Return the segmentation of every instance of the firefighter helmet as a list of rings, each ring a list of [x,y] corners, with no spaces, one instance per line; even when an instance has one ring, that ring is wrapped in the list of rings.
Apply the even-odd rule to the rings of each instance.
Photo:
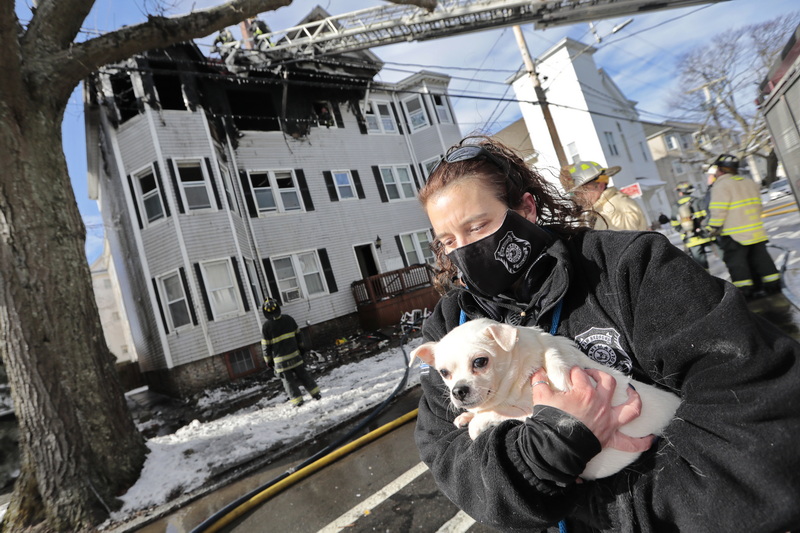
[[[676,191],[687,195],[691,195],[695,190],[694,185],[688,182],[680,182],[676,187]]]
[[[621,167],[617,166],[605,168],[593,161],[579,161],[570,166],[566,167],[566,172],[562,172],[562,184],[567,192],[572,192],[579,187],[592,181],[600,179],[606,183],[609,182],[607,178],[614,175],[620,171]],[[600,178],[605,176],[605,181]]]
[[[734,172],[738,171],[739,166],[740,162],[738,157],[730,154],[721,154],[712,164],[720,168],[725,168],[733,170]]]
[[[262,306],[262,310],[264,314],[265,318],[272,318],[276,317],[280,315],[280,306],[277,300],[273,298],[267,298],[264,302]]]

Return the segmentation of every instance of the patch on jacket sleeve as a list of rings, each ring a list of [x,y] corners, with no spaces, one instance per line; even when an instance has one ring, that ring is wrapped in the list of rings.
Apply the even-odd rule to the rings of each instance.
[[[590,358],[599,363],[613,368],[625,374],[631,374],[633,365],[631,358],[621,346],[619,341],[620,335],[614,328],[601,328],[593,327],[575,337],[575,341],[580,347],[583,352],[587,354]]]

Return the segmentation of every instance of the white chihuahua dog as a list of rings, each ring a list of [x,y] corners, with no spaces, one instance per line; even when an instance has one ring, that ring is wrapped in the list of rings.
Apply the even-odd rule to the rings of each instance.
[[[642,399],[642,412],[637,418],[620,428],[621,432],[632,437],[642,437],[652,434],[659,434],[673,418],[680,403],[679,397],[674,394],[634,380],[611,368],[596,362],[587,356],[569,339],[551,335],[536,327],[523,327],[504,324],[488,319],[475,319],[455,328],[439,341],[424,343],[411,352],[411,365],[416,357],[437,370],[450,390],[451,399],[455,407],[467,410],[454,420],[457,427],[469,426],[469,435],[474,440],[483,431],[508,419],[524,420],[532,414],[533,408],[531,377],[536,370],[545,368],[551,388],[561,391],[570,390],[569,370],[574,366],[597,369],[614,376],[617,384],[612,400],[612,406],[626,402],[628,385],[632,384]],[[580,477],[584,479],[596,479],[614,474],[634,461],[641,454],[606,448],[591,460]]]

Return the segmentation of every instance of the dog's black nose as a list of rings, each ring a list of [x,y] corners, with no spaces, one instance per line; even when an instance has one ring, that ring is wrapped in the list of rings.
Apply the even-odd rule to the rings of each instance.
[[[452,389],[452,393],[453,397],[462,402],[468,395],[470,391],[469,387],[465,385],[460,385],[462,386],[457,386]]]

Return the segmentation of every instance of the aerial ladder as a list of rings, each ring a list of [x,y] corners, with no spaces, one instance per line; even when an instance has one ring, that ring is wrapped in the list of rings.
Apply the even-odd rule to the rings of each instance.
[[[485,30],[531,23],[538,29],[616,17],[658,10],[721,2],[726,0],[529,0],[439,0],[436,8],[430,11],[413,5],[387,4],[339,15],[322,17],[281,31],[267,32],[252,37],[245,30],[243,40],[230,43],[230,48],[239,50],[250,49],[259,52],[263,59],[274,58],[312,59],[316,57],[339,54],[408,41],[421,41]]]

